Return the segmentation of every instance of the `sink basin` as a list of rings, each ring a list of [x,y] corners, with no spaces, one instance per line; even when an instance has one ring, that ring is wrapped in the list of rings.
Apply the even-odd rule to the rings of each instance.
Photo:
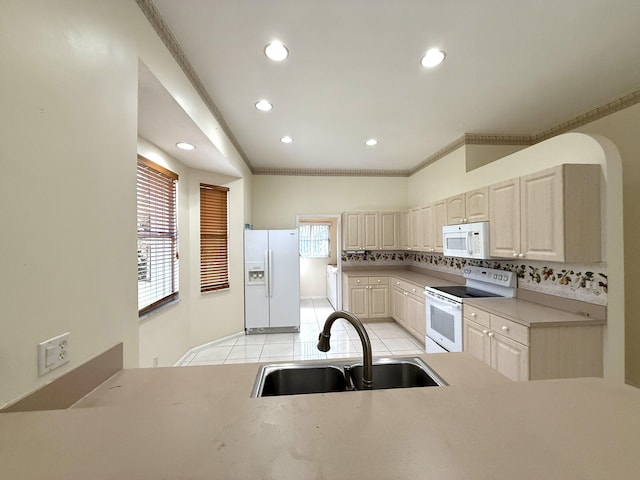
[[[338,392],[362,389],[362,380],[363,364],[349,360],[312,363],[267,364],[260,367],[251,395],[253,397],[321,393]],[[377,359],[373,362],[373,389],[407,388],[412,387],[441,386],[448,384],[440,377],[421,359],[417,357]]]
[[[412,387],[440,386],[445,382],[425,364],[421,365],[408,361],[392,361],[385,360],[379,361],[373,363],[373,382],[372,389],[406,388]],[[364,367],[360,364],[352,366],[349,372],[351,384],[358,390],[363,389],[362,382]]]
[[[344,391],[347,386],[345,376],[341,368],[331,365],[283,364],[285,365],[271,365],[263,372],[261,381],[255,396],[270,396],[317,393]]]

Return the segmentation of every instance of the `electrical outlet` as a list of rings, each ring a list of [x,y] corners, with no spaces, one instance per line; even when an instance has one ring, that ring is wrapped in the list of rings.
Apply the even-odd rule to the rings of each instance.
[[[50,371],[61,366],[69,361],[69,332],[63,334],[38,344],[38,375],[41,376]]]

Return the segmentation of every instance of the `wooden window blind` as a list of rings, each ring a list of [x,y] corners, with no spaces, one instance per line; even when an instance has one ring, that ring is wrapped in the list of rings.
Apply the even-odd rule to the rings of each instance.
[[[142,156],[138,156],[137,169],[137,222],[138,302],[139,314],[142,315],[178,297],[178,269],[176,201],[176,189],[178,175],[150,161]]]
[[[201,292],[205,292],[229,288],[228,257],[228,188],[200,183],[200,245],[201,267],[200,271],[201,287]]]

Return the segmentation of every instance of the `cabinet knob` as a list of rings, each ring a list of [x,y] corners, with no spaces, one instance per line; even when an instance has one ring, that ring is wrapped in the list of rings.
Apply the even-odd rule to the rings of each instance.
[[[518,255],[515,251],[513,254],[514,259],[515,258],[519,257],[518,256]]]
[[[501,327],[503,331],[507,331],[509,330],[508,326],[503,326]]]
[[[485,329],[486,330],[482,330],[483,335],[484,334],[488,334],[489,332],[489,331]]]
[[[400,285],[400,282],[396,282],[396,285]]]
[[[408,294],[408,292],[403,292],[403,293],[406,297]]]
[[[494,335],[494,333],[490,332],[488,334],[489,337],[493,337]]]
[[[524,258],[525,255],[522,253],[521,253],[517,256],[520,258]]]
[[[361,282],[358,278],[357,283],[361,283]]]
[[[415,294],[416,290],[414,287],[412,290]]]
[[[382,281],[379,279],[378,278],[377,283],[380,283]]]
[[[477,315],[477,313],[473,312],[469,315],[471,315],[471,317],[476,317]],[[485,332],[483,333],[488,333],[486,332]]]

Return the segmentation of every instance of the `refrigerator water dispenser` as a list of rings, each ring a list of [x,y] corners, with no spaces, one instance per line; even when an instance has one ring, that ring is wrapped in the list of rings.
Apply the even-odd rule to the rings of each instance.
[[[265,266],[264,262],[246,262],[246,283],[249,285],[264,285],[266,280],[265,275]]]

